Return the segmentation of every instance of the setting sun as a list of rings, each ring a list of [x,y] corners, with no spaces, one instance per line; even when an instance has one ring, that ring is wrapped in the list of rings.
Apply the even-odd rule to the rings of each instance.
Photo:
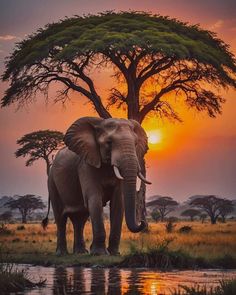
[[[161,134],[159,130],[152,130],[147,132],[148,138],[149,145],[150,144],[155,145],[161,143],[162,139],[162,138]]]

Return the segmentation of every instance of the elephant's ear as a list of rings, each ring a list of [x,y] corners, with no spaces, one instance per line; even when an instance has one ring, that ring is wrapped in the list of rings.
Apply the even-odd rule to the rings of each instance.
[[[96,140],[96,134],[95,130],[104,119],[92,117],[83,117],[74,122],[67,131],[64,138],[64,141],[68,148],[79,155],[85,162],[97,168],[100,168],[101,162],[100,150]]]
[[[148,150],[148,140],[147,135],[145,131],[142,127],[138,122],[134,120],[130,120],[132,123],[134,127],[134,131],[138,137],[138,140],[136,148],[137,155],[139,159],[143,159],[144,156]]]

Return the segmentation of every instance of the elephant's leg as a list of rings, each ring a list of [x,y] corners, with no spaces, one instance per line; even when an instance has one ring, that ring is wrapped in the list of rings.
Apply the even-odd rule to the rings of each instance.
[[[84,226],[88,218],[88,213],[72,213],[71,215],[70,213],[70,218],[73,224],[74,232],[74,238],[73,253],[88,253],[85,246],[84,235],[83,237]]]
[[[105,246],[105,242],[106,236],[103,219],[103,211],[102,198],[100,198],[100,196],[89,197],[88,202],[89,214],[91,218],[92,227],[93,235],[93,239],[92,243],[90,247],[90,253],[94,255],[107,255],[108,253]]]
[[[119,249],[120,241],[122,226],[123,215],[124,209],[121,187],[117,187],[114,191],[113,195],[110,202],[110,230],[109,243],[108,250],[111,255],[119,255]]]
[[[62,217],[57,220],[56,219],[57,231],[57,248],[56,253],[57,255],[61,255],[68,254],[67,248],[66,235],[66,228],[67,216],[63,215]]]
[[[57,228],[57,243],[56,254],[59,255],[67,254],[66,235],[66,227],[67,217],[63,215],[63,205],[61,201],[60,194],[59,194],[56,186],[52,177],[52,175],[49,175],[48,184],[49,197],[52,204],[53,211]]]

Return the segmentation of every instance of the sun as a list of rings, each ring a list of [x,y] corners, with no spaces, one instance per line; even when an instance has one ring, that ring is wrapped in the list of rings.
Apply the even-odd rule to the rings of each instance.
[[[155,145],[160,144],[162,140],[162,136],[160,131],[158,130],[149,130],[151,131],[147,131],[148,141],[149,144],[151,145]]]

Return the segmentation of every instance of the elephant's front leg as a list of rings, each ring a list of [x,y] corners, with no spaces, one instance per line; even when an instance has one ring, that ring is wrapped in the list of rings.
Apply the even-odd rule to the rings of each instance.
[[[90,253],[94,255],[107,255],[108,253],[106,249],[105,242],[106,236],[103,219],[103,213],[102,198],[100,194],[90,196],[88,199],[88,207],[92,225],[93,239],[90,249]]]
[[[122,195],[121,186],[119,186],[115,188],[113,195],[110,202],[110,233],[108,250],[111,255],[119,255],[119,249],[121,233],[124,208]]]

